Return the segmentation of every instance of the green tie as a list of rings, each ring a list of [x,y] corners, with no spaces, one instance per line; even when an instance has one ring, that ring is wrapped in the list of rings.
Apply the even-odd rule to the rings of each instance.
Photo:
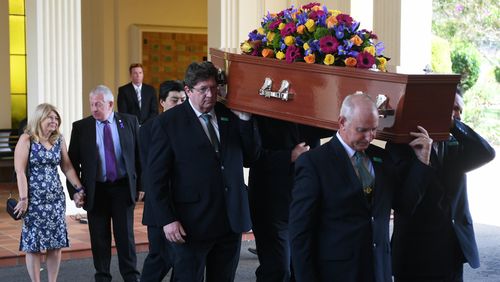
[[[358,177],[362,185],[365,196],[371,201],[372,194],[373,190],[373,184],[374,178],[370,173],[366,167],[364,159],[365,161],[366,156],[363,152],[357,151],[354,155],[356,172],[357,170],[358,174]]]

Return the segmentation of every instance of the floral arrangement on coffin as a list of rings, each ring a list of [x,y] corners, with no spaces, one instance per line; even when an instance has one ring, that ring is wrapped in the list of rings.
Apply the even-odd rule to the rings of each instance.
[[[240,48],[244,54],[284,60],[290,63],[297,61],[303,61],[310,64],[320,64],[351,67],[367,69],[375,66],[379,71],[386,71],[386,64],[389,59],[383,55],[384,47],[382,42],[374,43],[377,37],[373,32],[363,29],[359,31],[359,22],[354,21],[352,17],[337,10],[330,10],[316,2],[304,5],[299,9],[292,7],[275,14],[268,13],[263,19],[261,27],[249,33],[249,38],[241,44]]]

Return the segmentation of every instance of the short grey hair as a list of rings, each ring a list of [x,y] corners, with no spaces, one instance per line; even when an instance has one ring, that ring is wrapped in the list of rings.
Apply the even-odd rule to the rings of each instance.
[[[342,103],[340,111],[340,116],[342,116],[348,120],[351,120],[354,114],[354,105],[355,105],[354,101],[359,100],[366,102],[372,105],[373,112],[378,113],[378,110],[372,98],[368,95],[364,93],[360,92],[356,92],[356,93],[346,96]]]
[[[97,95],[102,94],[105,102],[114,102],[114,97],[112,92],[107,86],[103,85],[98,85],[90,92],[89,97]]]

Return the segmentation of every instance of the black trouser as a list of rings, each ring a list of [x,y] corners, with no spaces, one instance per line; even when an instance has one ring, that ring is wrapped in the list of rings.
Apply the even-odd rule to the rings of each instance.
[[[149,252],[144,262],[144,263],[141,275],[141,281],[143,282],[162,281],[172,267],[172,263],[171,252],[169,243],[166,239],[163,228],[155,226],[147,226],[148,237],[149,245]]]
[[[127,180],[123,179],[112,183],[96,183],[94,205],[93,209],[88,212],[88,222],[90,234],[94,266],[96,270],[95,277],[95,281],[111,281],[110,267],[111,253],[111,226],[113,227],[113,231],[118,257],[120,272],[124,281],[137,281],[139,278],[139,273],[136,267],[136,256],[133,223],[134,209],[135,205],[131,202],[129,189]]]
[[[200,282],[205,281],[210,282],[230,282],[234,281],[236,271],[239,260],[241,244],[241,234],[236,234],[232,232],[215,239],[206,240],[198,242],[192,242],[188,241],[183,244],[170,244],[173,251],[175,273],[174,274],[174,281],[179,282]],[[207,278],[204,280],[204,271]]]

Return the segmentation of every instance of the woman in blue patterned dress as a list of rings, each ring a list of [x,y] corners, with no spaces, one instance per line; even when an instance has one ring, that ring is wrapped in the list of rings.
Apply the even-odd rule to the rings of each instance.
[[[14,161],[20,200],[15,209],[16,214],[24,216],[20,245],[20,251],[26,252],[26,264],[31,280],[36,282],[40,281],[40,264],[42,251],[46,251],[46,261],[49,281],[56,281],[61,259],[61,248],[68,247],[67,229],[65,219],[65,196],[58,172],[58,165],[74,186],[81,190],[81,183],[68,157],[66,143],[59,131],[60,121],[60,116],[55,107],[49,104],[40,104],[36,109],[29,122],[25,131],[20,137],[15,150]]]

